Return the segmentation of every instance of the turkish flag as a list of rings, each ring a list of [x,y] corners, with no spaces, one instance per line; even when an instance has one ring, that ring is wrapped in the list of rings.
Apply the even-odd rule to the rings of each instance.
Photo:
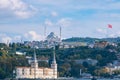
[[[112,28],[112,25],[110,24],[108,24],[108,28]]]

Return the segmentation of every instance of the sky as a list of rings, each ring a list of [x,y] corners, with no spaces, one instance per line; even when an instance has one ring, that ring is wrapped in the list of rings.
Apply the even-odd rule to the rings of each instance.
[[[76,37],[91,37],[96,38],[115,37],[119,37],[120,35],[120,25],[119,27],[120,21],[120,0],[0,0],[0,42],[18,42],[22,40],[24,41],[28,40],[30,41],[37,40],[35,41],[44,40],[45,36],[44,35],[44,30],[46,26],[46,34],[47,36],[50,32],[54,32],[57,35],[59,36],[60,31],[59,30],[61,26],[62,28],[62,37],[63,39],[67,38]],[[112,28],[108,28],[108,24],[112,25]]]

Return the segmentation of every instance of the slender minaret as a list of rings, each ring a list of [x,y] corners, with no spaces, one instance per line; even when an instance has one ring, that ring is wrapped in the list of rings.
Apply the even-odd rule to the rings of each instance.
[[[34,68],[38,68],[38,62],[36,56],[35,50],[34,49],[34,54],[33,61],[31,63],[31,67]]]
[[[38,68],[38,62],[36,57],[35,48],[34,50],[34,67]]]
[[[35,50],[34,48],[34,52],[33,61],[31,63],[31,68],[34,68],[34,79],[38,78],[37,77],[36,73],[37,73],[38,66],[38,62],[36,56]]]
[[[37,74],[38,62],[36,56],[35,49],[34,50],[34,60],[31,66],[34,68],[34,79],[38,78],[37,77],[37,75],[36,72]]]
[[[55,47],[53,50],[53,63],[57,64],[56,63],[55,54]]]
[[[44,27],[44,39],[46,39],[46,24]]]
[[[35,68],[33,67],[38,67],[38,62],[36,56],[35,50],[34,48],[34,53],[33,60],[31,64],[31,67]]]
[[[57,65],[55,57],[55,46],[53,49],[53,60],[51,66],[51,67],[53,70],[53,78],[57,78]]]

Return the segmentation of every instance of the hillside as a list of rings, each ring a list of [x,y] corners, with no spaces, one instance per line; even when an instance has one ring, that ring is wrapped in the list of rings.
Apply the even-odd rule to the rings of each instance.
[[[90,43],[94,43],[94,41],[106,41],[111,42],[120,43],[120,37],[114,38],[92,38],[88,37],[84,38],[80,37],[74,37],[70,38],[61,40],[64,42],[83,42]]]
[[[56,49],[56,57],[58,65],[58,70],[59,76],[63,77],[64,76],[79,77],[79,71],[81,68],[83,73],[84,72],[89,73],[93,75],[97,75],[98,73],[98,71],[96,74],[96,70],[99,70],[100,72],[99,71],[99,76],[103,76],[103,74],[107,74],[103,71],[102,73],[101,70],[101,69],[109,63],[111,63],[115,60],[117,60],[117,56],[115,55],[118,55],[120,51],[120,45],[118,42],[117,46],[118,45],[117,47],[109,45],[104,48],[101,49],[97,48],[91,48],[87,46],[83,46],[79,47],[64,49]],[[5,78],[14,76],[11,74],[17,65],[18,66],[29,66],[28,62],[26,58],[26,56],[33,56],[33,53],[34,49],[29,47],[30,46],[26,46],[23,44],[17,43],[13,43],[8,46],[2,43],[0,45],[0,78]],[[42,61],[44,62],[39,62],[39,66],[44,67],[50,67],[51,59],[52,61],[53,52],[52,48],[50,49],[36,49],[37,58],[40,59],[48,59],[49,63]],[[16,51],[26,52],[26,55],[19,55],[15,54],[15,50]],[[94,61],[95,61],[95,63],[93,64],[88,62],[89,60]],[[110,50],[115,50],[111,52]],[[82,64],[81,62],[82,60]],[[97,64],[96,62],[97,61]]]

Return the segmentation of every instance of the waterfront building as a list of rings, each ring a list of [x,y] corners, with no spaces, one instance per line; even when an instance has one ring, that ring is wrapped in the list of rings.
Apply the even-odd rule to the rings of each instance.
[[[42,79],[56,79],[57,77],[57,65],[55,57],[55,49],[53,52],[53,60],[51,64],[51,67],[49,68],[42,67],[38,67],[38,59],[37,61],[35,50],[34,53],[34,59],[31,63],[31,66],[29,67],[18,67],[20,66],[16,67],[16,77],[17,79],[21,78],[21,79],[25,78],[34,79],[39,79],[37,78]]]
[[[105,67],[105,68],[107,71],[108,72],[111,74],[112,74],[116,71],[120,71],[120,62],[118,61],[114,61],[112,65],[112,63],[110,63],[106,66]]]

